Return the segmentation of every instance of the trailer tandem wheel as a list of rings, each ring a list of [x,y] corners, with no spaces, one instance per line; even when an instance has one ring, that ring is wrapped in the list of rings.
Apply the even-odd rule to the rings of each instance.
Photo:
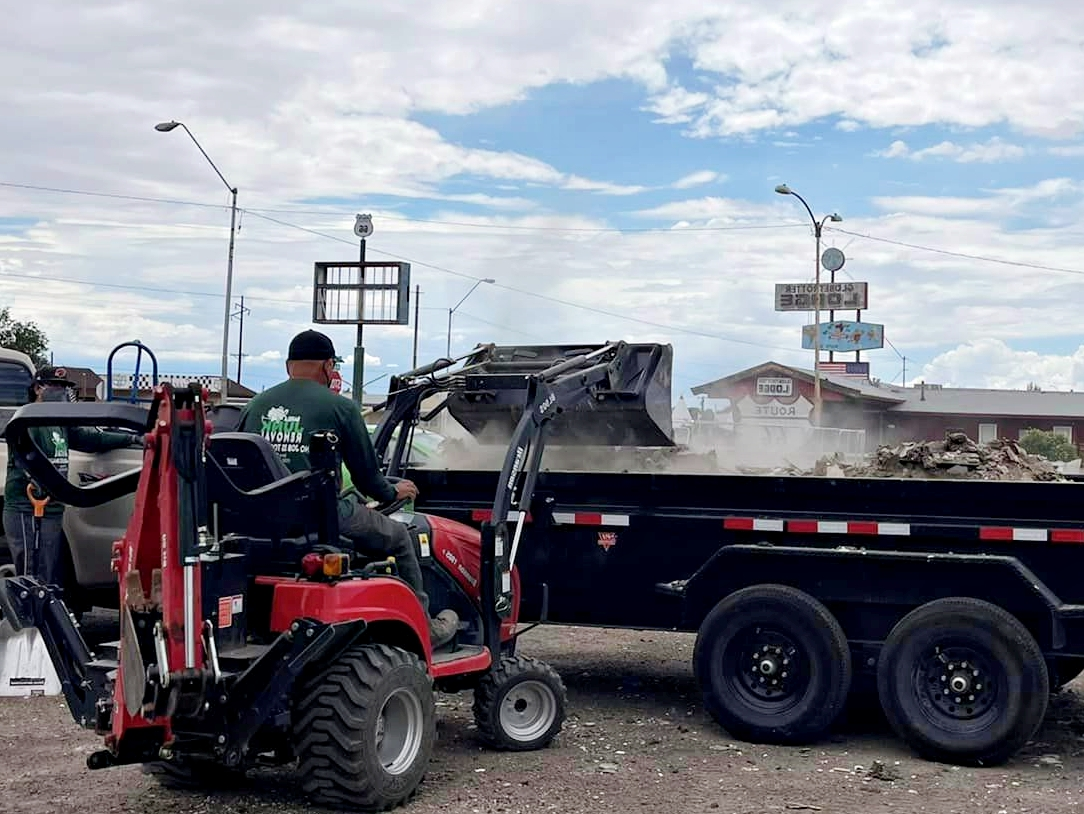
[[[474,692],[473,713],[478,730],[487,743],[493,747],[510,751],[526,751],[540,749],[548,745],[562,728],[567,700],[566,688],[559,674],[553,667],[535,659],[522,656],[504,656],[495,670],[482,678]]]
[[[435,706],[431,679],[417,656],[405,650],[381,644],[351,646],[330,666],[298,687],[294,694],[293,727],[301,789],[315,802],[332,807],[365,810],[387,810],[407,802],[415,793],[426,772],[435,742]]]
[[[878,692],[884,712],[893,730],[925,759],[965,765],[986,766],[1004,762],[1029,740],[1043,721],[1049,698],[1049,677],[1043,653],[1031,634],[1013,615],[991,603],[968,597],[952,597],[932,601],[910,612],[893,628],[886,640],[878,665]]]
[[[694,668],[708,711],[721,726],[734,736],[750,742],[785,744],[809,743],[824,734],[842,712],[850,689],[852,674],[851,656],[846,635],[831,612],[812,596],[786,585],[762,584],[741,589],[722,599],[706,617],[699,629],[693,656]]]

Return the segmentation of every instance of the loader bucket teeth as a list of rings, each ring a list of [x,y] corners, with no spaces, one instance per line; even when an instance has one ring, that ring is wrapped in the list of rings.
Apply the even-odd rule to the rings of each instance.
[[[672,348],[668,344],[627,344],[624,353],[617,355],[609,385],[599,389],[587,400],[552,421],[547,435],[548,443],[608,446],[673,446],[671,391]],[[566,360],[601,349],[603,345],[532,345],[528,346],[485,346],[464,362],[467,386],[448,393],[449,414],[483,444],[503,444],[508,442],[528,400],[526,376],[541,373]],[[570,369],[567,375],[575,377],[577,369]]]

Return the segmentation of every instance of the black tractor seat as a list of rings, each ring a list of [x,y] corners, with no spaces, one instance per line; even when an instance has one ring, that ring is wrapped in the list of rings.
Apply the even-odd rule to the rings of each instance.
[[[327,472],[291,472],[266,438],[259,434],[229,431],[212,433],[208,447],[207,496],[219,537],[236,536],[227,548],[247,552],[253,575],[296,574],[306,553],[349,553],[352,568],[371,559],[362,552],[354,552],[352,542],[338,534],[337,499],[337,480]]]

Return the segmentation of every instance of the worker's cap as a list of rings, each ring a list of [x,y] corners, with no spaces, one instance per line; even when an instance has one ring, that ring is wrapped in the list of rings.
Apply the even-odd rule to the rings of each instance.
[[[326,334],[313,330],[306,330],[296,335],[291,341],[289,347],[287,361],[298,361],[309,360],[320,361],[331,359],[342,361],[337,357],[333,342]]]
[[[73,387],[77,386],[76,383],[67,378],[68,374],[67,370],[63,367],[52,366],[45,366],[38,370],[34,377],[34,384],[39,385],[68,386]]]

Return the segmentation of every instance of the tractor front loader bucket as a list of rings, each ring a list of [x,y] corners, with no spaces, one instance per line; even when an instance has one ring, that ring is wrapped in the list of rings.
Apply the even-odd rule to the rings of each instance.
[[[528,403],[532,377],[549,385],[567,380],[599,365],[609,365],[608,382],[593,391],[592,397],[553,420],[548,431],[549,445],[631,446],[650,447],[673,446],[671,388],[672,346],[659,344],[629,344],[620,342],[596,345],[484,346],[464,362],[465,386],[449,391],[447,405],[450,415],[483,444],[507,444]]]

